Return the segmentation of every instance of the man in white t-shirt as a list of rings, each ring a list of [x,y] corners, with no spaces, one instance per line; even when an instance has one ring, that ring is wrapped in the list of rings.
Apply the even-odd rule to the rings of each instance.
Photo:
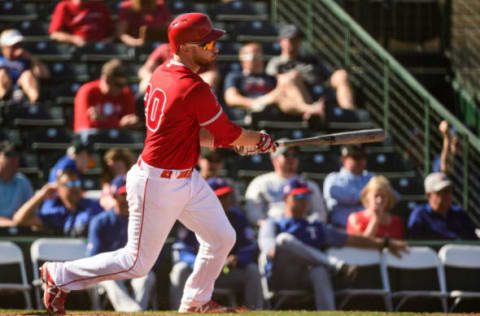
[[[247,187],[246,196],[246,206],[245,210],[249,221],[253,225],[260,225],[269,217],[278,219],[285,213],[285,206],[282,189],[287,180],[292,178],[298,176],[297,172],[299,164],[299,151],[295,148],[279,147],[276,152],[270,154],[274,171],[255,177]],[[309,208],[308,212],[309,216],[323,222],[326,222],[327,214],[325,204],[319,187],[314,181],[308,181],[308,185],[311,192],[311,197],[309,203]]]

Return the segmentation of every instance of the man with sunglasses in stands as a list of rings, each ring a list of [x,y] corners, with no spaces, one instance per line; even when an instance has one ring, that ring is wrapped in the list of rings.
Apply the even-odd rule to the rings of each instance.
[[[329,223],[339,228],[346,228],[348,217],[351,213],[361,210],[365,207],[361,203],[360,195],[362,190],[374,175],[373,173],[366,170],[367,166],[367,157],[365,149],[362,145],[348,145],[341,148],[341,162],[342,166],[339,171],[328,174],[323,183],[323,192],[329,213]]]
[[[263,174],[256,177],[249,184],[246,191],[246,206],[245,210],[249,221],[253,225],[261,226],[265,222],[267,218],[273,218],[278,219],[282,217],[285,211],[285,202],[283,198],[283,187],[289,180],[298,176],[299,160],[299,153],[297,147],[279,147],[276,151],[271,153],[271,159],[274,171]],[[311,194],[307,211],[310,219],[316,219],[322,222],[326,222],[327,216],[326,207],[319,187],[314,181],[306,180]]]
[[[137,127],[139,119],[135,113],[136,111],[133,93],[128,85],[128,80],[125,68],[119,59],[113,59],[102,65],[101,75],[99,79],[94,81],[88,82],[80,87],[74,99],[74,132],[86,136],[101,129],[125,127]]]
[[[81,188],[81,182],[78,177],[76,171],[66,169],[58,173],[56,182],[46,184],[34,194],[32,198],[25,202],[14,215],[13,220],[16,226],[25,226],[51,230],[60,235],[75,237],[86,237],[90,220],[96,215],[103,211],[103,210],[97,201],[83,197],[83,192]]]
[[[69,291],[82,289],[104,280],[137,278],[146,275],[154,264],[176,220],[194,232],[200,244],[193,271],[186,283],[178,313],[220,313],[232,311],[211,300],[214,284],[236,239],[235,232],[228,220],[217,197],[207,183],[194,168],[197,163],[201,147],[231,147],[241,154],[252,154],[267,153],[276,150],[273,138],[269,134],[244,129],[230,122],[220,106],[212,89],[195,73],[203,66],[208,66],[215,62],[218,51],[214,44],[226,31],[214,28],[208,16],[200,13],[181,14],[172,21],[168,29],[169,42],[174,55],[154,71],[145,95],[146,136],[144,149],[138,161],[128,172],[126,182],[127,198],[129,206],[128,240],[126,246],[117,250],[78,260],[66,262],[46,262],[41,268],[41,278],[45,285],[44,304],[49,314],[65,314],[64,304]]]
[[[358,271],[357,266],[349,265],[334,257],[328,256],[322,251],[327,247],[352,247],[383,250],[381,249],[386,248],[396,256],[400,257],[407,249],[407,245],[402,241],[385,238],[386,239],[352,235],[315,220],[311,221],[306,218],[308,201],[311,197],[311,192],[306,181],[298,176],[286,182],[282,191],[286,206],[284,216],[278,220],[270,219],[260,228],[258,241],[261,252],[260,260],[261,268],[266,274],[269,290],[289,290],[308,289],[313,290],[314,302],[317,310],[335,310],[334,294],[331,281],[331,276],[342,279],[348,282],[354,279]]]

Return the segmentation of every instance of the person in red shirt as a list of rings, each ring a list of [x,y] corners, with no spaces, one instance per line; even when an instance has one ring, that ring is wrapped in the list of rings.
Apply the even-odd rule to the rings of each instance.
[[[71,290],[79,290],[105,280],[137,278],[146,275],[155,263],[176,220],[195,233],[200,245],[192,273],[186,282],[179,313],[220,313],[233,311],[211,300],[215,281],[223,268],[227,257],[236,240],[235,232],[214,192],[194,167],[198,162],[200,147],[231,147],[241,154],[257,154],[275,151],[276,147],[273,138],[266,133],[243,129],[229,120],[212,90],[197,74],[201,67],[207,67],[214,63],[218,52],[215,43],[226,31],[214,28],[208,16],[201,13],[186,13],[178,16],[169,26],[168,35],[173,57],[155,70],[146,89],[145,100],[146,136],[143,150],[138,161],[127,173],[126,188],[129,208],[128,239],[126,246],[116,251],[68,262],[46,262],[41,268],[41,278],[45,289],[43,301],[49,314],[65,314],[65,299]]]
[[[118,13],[118,21],[116,25],[116,34],[120,41],[129,46],[142,46],[146,40],[146,31],[150,32],[153,31],[162,35],[161,37],[165,38],[166,29],[171,21],[172,20],[172,16],[164,0],[126,0],[121,3]]]
[[[139,90],[141,93],[145,92],[146,88],[153,73],[155,69],[159,66],[164,62],[172,57],[172,52],[169,44],[161,44],[150,54],[147,60],[138,71],[138,75],[140,79]],[[218,83],[220,75],[216,63],[207,67],[203,67],[199,70],[198,75],[208,84],[215,90],[217,90]]]
[[[350,234],[357,234],[370,237],[388,237],[400,239],[404,238],[405,232],[403,223],[400,217],[389,213],[389,211],[395,204],[397,200],[389,182],[387,178],[383,176],[374,176],[367,184],[361,192],[361,200],[366,210],[355,212],[349,215],[347,223],[347,232]]]
[[[135,113],[135,105],[134,96],[131,90],[127,84],[127,79],[125,70],[120,60],[116,59],[112,59],[103,65],[100,79],[86,83],[79,88],[74,100],[74,131],[77,133],[88,133],[92,130],[136,126],[139,120]]]
[[[98,41],[107,41],[111,39],[113,28],[110,10],[102,0],[63,0],[56,5],[50,24],[49,31],[50,37],[54,40],[61,42],[72,44],[79,47],[84,46],[87,42]]]

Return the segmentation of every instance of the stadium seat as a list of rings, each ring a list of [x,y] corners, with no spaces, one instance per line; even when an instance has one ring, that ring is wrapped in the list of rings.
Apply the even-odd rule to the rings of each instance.
[[[394,190],[395,190],[402,195],[402,197],[410,195],[424,195],[423,177],[419,175],[415,175],[414,177],[403,177],[393,178],[389,179],[392,186]]]
[[[170,12],[175,15],[176,15],[188,12],[195,12],[195,7],[193,3],[194,2],[179,0],[168,1]]]
[[[0,266],[3,266],[2,271],[2,281],[6,278],[6,282],[0,281],[0,292],[2,296],[12,293],[20,292],[24,294],[25,305],[27,309],[32,309],[32,304],[31,300],[30,293],[31,288],[27,281],[27,277],[26,272],[24,258],[20,247],[12,242],[8,241],[0,241]],[[20,278],[21,282],[17,281],[13,282],[13,278],[7,278],[5,277],[10,277],[12,275],[7,275],[5,268],[11,265],[17,265],[20,272]]]
[[[324,179],[328,173],[338,171],[340,167],[340,163],[338,155],[334,152],[330,151],[320,151],[318,152],[301,152],[300,155],[299,169],[305,177],[318,180],[319,179]]]
[[[48,40],[46,41],[28,41],[24,42],[24,47],[36,57],[44,61],[49,61],[53,62],[58,61],[66,61],[71,60],[74,49],[71,45],[60,43],[53,41]]]
[[[25,38],[24,45],[26,45],[30,42],[43,41],[48,41],[49,39],[48,31],[49,27],[49,22],[37,20],[22,20],[14,23],[13,27],[19,30]]]
[[[251,1],[247,1],[235,0],[236,1],[231,1],[215,6],[210,12],[212,19],[222,21],[263,21],[268,20],[268,14],[259,14]]]
[[[49,67],[51,74],[51,78],[47,81],[54,83],[77,82],[85,82],[90,80],[87,64],[83,63],[76,63],[57,61],[55,62],[50,62],[46,65]]]
[[[34,20],[37,18],[37,14],[35,12],[35,6],[30,3],[23,3],[23,1],[5,1],[0,3],[0,22],[8,22],[21,21]]]
[[[383,254],[385,259],[383,267],[387,282],[387,288],[391,293],[392,299],[399,299],[395,306],[395,311],[398,311],[409,299],[422,297],[425,298],[432,298],[440,300],[443,312],[447,313],[447,300],[448,294],[446,289],[444,269],[435,251],[428,247],[409,247],[408,253],[403,253],[401,258],[396,257],[385,248]],[[436,288],[428,288],[432,283],[432,278],[436,279]]]
[[[386,173],[398,173],[407,171],[411,171],[411,169],[407,168],[407,164],[399,154],[395,152],[376,152],[372,153],[367,153],[367,169],[372,172],[385,174]]]
[[[75,50],[75,55],[78,60],[84,62],[105,62],[111,59],[116,58],[126,61],[129,60],[133,60],[135,55],[135,49],[120,43],[113,43],[93,42],[86,45]]]
[[[94,150],[103,151],[114,148],[127,148],[131,150],[138,150],[143,148],[143,142],[138,142],[133,136],[132,132],[128,130],[124,129],[106,129],[104,130],[100,130],[92,134],[87,137],[87,143],[92,144]]]
[[[277,40],[277,31],[276,27],[267,21],[247,21],[245,22],[231,23],[227,25],[228,29],[232,34],[236,34],[237,41],[244,42],[254,41],[255,42],[273,42]]]
[[[337,301],[337,309],[342,311],[351,298],[355,296],[378,296],[382,298],[387,311],[392,311],[392,303],[386,281],[381,266],[381,255],[378,251],[374,250],[345,247],[340,248],[330,248],[327,253],[329,255],[339,259],[350,265],[355,265],[359,267],[359,272],[357,278],[350,284],[345,284],[335,291],[335,296],[341,298],[341,301]]]
[[[39,273],[39,269],[42,264],[47,261],[66,261],[79,259],[86,256],[86,244],[84,239],[52,238],[39,238],[33,242],[30,248],[30,254],[32,262],[33,276],[34,279],[32,283],[35,287],[35,294],[37,306],[38,309],[43,309],[40,290],[41,282]],[[87,290],[91,300],[91,309],[96,310],[100,310],[100,304],[96,286],[91,286]]]
[[[346,130],[352,130],[373,128],[368,111],[362,109],[358,109],[354,110],[343,109],[339,107],[331,107],[327,106],[327,113],[326,113],[328,129],[333,130],[337,130],[341,131]]]
[[[62,126],[66,123],[63,118],[54,118],[51,114],[46,106],[37,104],[35,105],[30,105],[16,106],[15,108],[11,108],[7,116],[9,120],[8,124],[19,128],[21,132],[26,129],[35,128],[39,128],[47,126]]]
[[[464,299],[480,299],[480,285],[478,281],[478,277],[480,270],[480,246],[468,245],[452,245],[444,245],[439,251],[438,255],[445,269],[446,279],[446,287],[449,292],[450,297],[454,299],[453,303],[450,307],[449,312],[453,312]]]
[[[272,171],[273,169],[269,155],[255,155],[251,156],[242,156],[238,158],[236,163],[237,169],[237,176],[241,178],[248,178],[250,179],[258,175],[268,172]]]

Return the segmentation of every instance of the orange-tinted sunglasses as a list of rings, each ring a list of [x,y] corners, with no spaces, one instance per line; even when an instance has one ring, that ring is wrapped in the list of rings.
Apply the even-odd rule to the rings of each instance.
[[[206,43],[200,44],[189,43],[189,45],[198,46],[198,47],[202,47],[204,51],[205,49],[206,51],[210,50],[213,50],[215,46],[216,41],[211,41]]]

